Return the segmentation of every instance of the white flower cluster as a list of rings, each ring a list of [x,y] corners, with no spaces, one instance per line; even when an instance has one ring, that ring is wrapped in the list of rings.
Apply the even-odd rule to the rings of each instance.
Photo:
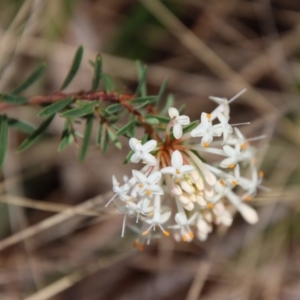
[[[201,241],[205,240],[215,225],[231,226],[233,218],[233,213],[237,210],[249,224],[255,224],[258,220],[257,212],[247,203],[255,194],[261,183],[263,174],[257,170],[255,163],[255,148],[251,147],[249,142],[264,137],[262,136],[247,140],[236,126],[242,124],[229,124],[229,104],[242,93],[229,100],[224,98],[210,97],[220,105],[211,113],[202,113],[199,125],[193,129],[189,126],[190,122],[189,117],[180,114],[176,108],[170,106],[169,111],[170,121],[166,128],[166,132],[161,141],[151,140],[143,143],[135,138],[130,139],[129,144],[133,152],[131,159],[132,164],[141,162],[146,165],[140,170],[133,170],[131,178],[126,179],[121,186],[114,175],[112,179],[115,195],[108,204],[113,201],[119,213],[124,215],[122,234],[124,236],[127,217],[134,217],[136,223],[134,227],[139,236],[135,244],[142,249],[145,243],[149,244],[152,238],[157,238],[162,234],[169,236],[171,230],[176,240],[191,241],[195,235]],[[213,164],[206,162],[205,157],[208,153],[223,157],[220,161]],[[201,142],[193,141],[197,137],[201,137]]]

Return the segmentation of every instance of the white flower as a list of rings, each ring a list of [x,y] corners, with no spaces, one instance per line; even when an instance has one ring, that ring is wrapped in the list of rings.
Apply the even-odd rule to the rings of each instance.
[[[197,236],[200,241],[205,241],[207,238],[208,234],[212,231],[212,226],[201,216],[203,215],[199,215],[197,222]]]
[[[246,190],[246,194],[245,194],[241,197],[245,200],[251,200],[256,194],[257,190],[261,183],[263,178],[263,174],[260,170],[259,173],[256,168],[257,167],[252,166],[252,178],[251,180],[244,178],[240,178],[240,185]]]
[[[190,121],[189,117],[185,115],[179,116],[179,113],[177,109],[173,107],[170,107],[168,111],[169,115],[172,120],[171,123],[173,126],[173,132],[174,136],[176,139],[180,139],[182,135],[182,127],[183,125],[187,125],[191,122]]]
[[[194,167],[190,165],[183,165],[183,159],[182,155],[180,151],[176,150],[177,151],[174,151],[172,155],[171,162],[172,166],[166,167],[160,170],[164,174],[169,174],[173,175],[173,179],[176,179],[177,183],[178,182],[182,179],[184,175],[193,171],[194,169]]]
[[[193,224],[195,221],[198,215],[197,211],[196,213],[194,213],[188,220],[187,218],[185,214],[186,213],[180,212],[175,215],[175,220],[177,224],[177,225],[167,227],[169,228],[176,229],[180,229],[181,234],[183,242],[190,242],[194,237],[194,235],[189,226]]]
[[[219,202],[218,203],[217,202],[212,210],[215,216],[215,222],[217,225],[222,224],[227,227],[231,226],[231,225],[233,221],[232,217],[228,210],[227,211],[223,203]]]
[[[240,198],[233,192],[232,191],[228,191],[226,195],[227,199],[233,204],[243,217],[249,224],[253,224],[257,223],[258,219],[258,215],[256,211],[253,208],[246,204],[242,202]]]
[[[229,157],[221,161],[220,166],[223,168],[234,168],[237,162],[241,160],[241,151],[240,144],[238,143],[236,143],[234,148],[228,145],[223,146],[223,150],[226,156],[228,156]]]
[[[141,160],[145,163],[152,166],[156,165],[156,159],[150,152],[154,150],[157,144],[156,140],[151,140],[142,145],[140,141],[135,138],[131,138],[129,141],[129,144],[134,153],[131,157],[131,162],[136,163],[137,163]]]
[[[167,211],[161,214],[160,212],[155,212],[152,219],[145,220],[146,223],[151,225],[147,230],[142,233],[144,236],[148,234],[151,230],[153,227],[155,230],[155,226],[158,226],[162,231],[164,235],[169,236],[170,234],[169,232],[163,229],[162,224],[166,223],[169,219],[171,215],[171,211]]]
[[[223,134],[223,141],[225,141],[227,140],[229,135],[232,134],[233,130],[232,126],[229,124],[228,123],[229,118],[225,117],[222,113],[218,112],[217,115],[218,118],[220,122],[221,123],[214,126],[215,130],[215,132],[219,135]]]
[[[194,137],[202,137],[201,144],[204,147],[208,147],[213,140],[214,135],[215,136],[219,136],[220,135],[212,124],[212,118],[211,114],[203,113],[201,115],[201,123],[195,128],[191,131],[191,136]]]
[[[157,171],[152,173],[147,177],[141,172],[136,170],[132,170],[132,173],[135,179],[137,180],[139,189],[138,192],[139,195],[142,196],[146,194],[149,198],[150,197],[154,195],[163,195],[163,189],[158,185],[157,184],[160,180],[162,175],[161,172]]]
[[[153,212],[153,206],[150,205],[151,201],[148,199],[143,199],[136,204],[136,203],[132,201],[128,201],[127,203],[127,207],[131,210],[136,212],[137,214],[136,222],[137,224],[138,220],[140,214],[145,215],[147,215]]]
[[[129,190],[129,186],[126,184],[122,186],[121,187],[115,176],[113,174],[112,178],[113,190],[118,195],[121,200],[126,201],[130,199],[130,195],[129,197],[127,194]]]

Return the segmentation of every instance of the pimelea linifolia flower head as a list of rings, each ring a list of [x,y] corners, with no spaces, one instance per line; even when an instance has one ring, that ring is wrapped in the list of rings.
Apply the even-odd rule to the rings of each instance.
[[[120,213],[124,215],[122,233],[124,237],[127,217],[134,217],[135,231],[139,233],[135,244],[142,249],[154,238],[173,235],[175,239],[190,242],[195,237],[202,241],[206,240],[214,225],[231,226],[233,217],[233,211],[237,210],[248,223],[255,224],[258,220],[258,214],[247,202],[255,196],[262,180],[262,172],[258,171],[255,162],[256,149],[249,144],[253,140],[263,138],[263,136],[247,139],[236,126],[242,124],[230,124],[230,103],[240,95],[243,91],[230,100],[223,98],[209,97],[219,105],[212,113],[201,112],[199,122],[190,123],[190,118],[185,115],[181,115],[176,108],[170,107],[168,111],[170,121],[165,127],[165,131],[158,141],[151,139],[143,142],[135,138],[129,139],[129,145],[132,151],[131,162],[136,163],[142,162],[145,166],[138,170],[132,170],[132,177],[120,185],[115,177],[112,177],[113,189],[115,195],[109,202],[113,202]],[[216,158],[212,163],[206,160],[207,153],[214,154]],[[250,178],[242,174],[246,174],[250,168]]]

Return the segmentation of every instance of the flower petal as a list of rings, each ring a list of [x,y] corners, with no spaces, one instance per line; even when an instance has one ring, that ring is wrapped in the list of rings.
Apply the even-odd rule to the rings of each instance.
[[[139,171],[135,170],[132,170],[132,173],[133,175],[139,183],[144,184],[146,184],[147,180],[147,178],[144,174]]]
[[[183,164],[183,160],[182,155],[180,152],[180,151],[177,150],[173,152],[171,160],[172,166],[176,169],[180,170]]]
[[[149,187],[149,189],[153,194],[158,195],[163,195],[164,193],[162,188],[160,187],[162,186],[157,185],[153,185]]]
[[[148,152],[152,152],[150,151],[154,150],[157,145],[157,141],[153,140],[151,140],[142,145],[142,147],[143,151]]]
[[[201,141],[201,145],[204,146],[209,145],[213,140],[213,138],[211,134],[205,133],[203,136],[202,140]]]
[[[162,214],[161,214],[160,218],[160,222],[158,223],[162,224],[168,221],[171,215],[171,211],[168,211],[166,212]]]
[[[183,165],[180,170],[182,174],[190,173],[191,172],[195,169],[194,168],[192,165]]]
[[[228,145],[224,145],[226,146],[223,146],[223,151],[224,151],[226,155],[231,156],[235,156],[236,154],[236,153],[235,149]]]
[[[185,225],[187,221],[186,217],[184,213],[176,213],[175,217],[175,221],[176,221],[178,225],[183,226]]]
[[[178,124],[176,123],[173,128],[173,132],[174,136],[176,139],[180,139],[182,136],[182,128],[181,124]]]
[[[162,175],[161,172],[157,171],[152,173],[151,173],[148,178],[147,181],[150,184],[155,184],[160,180]]]
[[[135,138],[130,138],[129,143],[130,148],[134,151],[136,151],[136,146],[141,143],[140,141]]]
[[[147,153],[143,155],[143,159],[147,164],[151,166],[155,166],[157,161],[155,157],[151,154],[149,153]]]
[[[133,163],[138,163],[141,159],[141,157],[139,153],[135,153],[131,156],[130,161]]]
[[[234,157],[230,157],[228,158],[227,158],[221,161],[220,166],[220,167],[224,168],[228,168],[229,166],[236,163],[236,161]]]
[[[250,224],[254,224],[258,222],[258,215],[256,211],[251,207],[244,203],[241,203],[237,208],[240,213],[246,221]]]
[[[177,121],[178,119],[178,123],[182,125],[188,125],[190,122],[190,118],[188,116],[184,115],[180,116],[178,116]]]
[[[169,166],[170,167],[166,167],[160,170],[161,172],[161,173],[165,174],[169,174],[173,175],[177,172],[176,171],[173,167]]]
[[[177,109],[173,107],[171,107],[168,109],[168,113],[170,117],[170,118],[174,119],[172,118],[177,118],[179,115],[179,113]]]

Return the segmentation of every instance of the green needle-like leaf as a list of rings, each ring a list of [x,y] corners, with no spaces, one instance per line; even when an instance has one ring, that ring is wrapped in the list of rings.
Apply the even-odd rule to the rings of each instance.
[[[111,140],[117,148],[121,150],[122,149],[122,145],[120,141],[118,140],[117,136],[112,130],[108,128],[108,135]]]
[[[105,89],[105,91],[109,93],[114,91],[115,88],[114,85],[113,81],[109,75],[105,73],[102,73],[101,76],[101,78],[103,82]]]
[[[123,104],[117,103],[115,104],[113,104],[108,107],[107,107],[105,111],[108,113],[115,113],[119,111],[121,109],[122,105]]]
[[[136,98],[132,100],[130,100],[130,103],[133,104],[143,104],[147,101],[149,102],[147,103],[151,103],[156,101],[157,97],[158,96],[145,96],[147,97],[142,97]]]
[[[163,115],[168,114],[168,110],[169,108],[174,106],[174,97],[171,93],[170,95],[168,95],[166,104],[162,111],[161,110],[161,115]]]
[[[18,150],[21,151],[23,151],[28,148],[36,142],[44,133],[47,129],[53,119],[54,116],[50,116],[26,139],[23,141]]]
[[[41,110],[38,114],[38,116],[43,117],[48,117],[55,114],[60,111],[71,103],[72,103],[73,99],[74,98],[67,98],[58,102],[56,102],[48,106]]]
[[[134,153],[133,149],[132,151],[131,149],[130,151],[127,155],[123,163],[126,164],[130,161],[131,157]]]
[[[6,115],[5,115],[1,117],[0,128],[0,168],[2,168],[6,154],[7,150],[8,142],[8,121]]]
[[[25,133],[30,134],[35,131],[35,129],[32,125],[28,124],[16,119],[12,118],[8,118],[8,123],[9,127],[12,127],[20,131]]]
[[[83,54],[83,47],[81,46],[79,46],[74,56],[73,60],[72,65],[62,85],[61,90],[65,89],[73,79],[75,76],[78,70],[79,69]]]
[[[10,104],[18,105],[27,103],[28,99],[27,98],[15,95],[4,94],[0,94],[0,101],[2,101],[6,102]]]
[[[135,95],[137,95],[141,94],[142,97],[145,97],[147,94],[146,85],[147,67],[139,61],[136,62],[136,63],[138,75],[138,82],[139,82],[136,90]]]
[[[96,140],[96,144],[97,146],[101,146],[102,135],[103,125],[104,124],[100,123],[99,124],[97,131]]]
[[[118,135],[119,136],[131,131],[131,128],[135,126],[135,119],[134,119],[130,121],[125,125],[117,131],[116,135]]]
[[[170,122],[170,118],[158,115],[146,115],[147,120],[149,118],[154,118],[158,120],[160,124],[161,123],[168,124]]]
[[[45,70],[46,65],[47,64],[43,63],[32,72],[26,80],[22,83],[11,93],[16,95],[21,93],[22,92],[38,80],[43,74]]]
[[[93,125],[94,115],[92,114],[88,116],[86,123],[83,140],[79,155],[79,161],[82,162],[85,158],[87,154],[90,144],[91,137],[92,133],[92,129]]]
[[[196,120],[187,125],[183,128],[183,134],[184,134],[191,131],[192,130],[199,124],[199,120]]]
[[[97,103],[87,103],[78,108],[74,108],[61,114],[62,117],[71,118],[81,117],[92,113],[94,112],[94,108]]]
[[[92,91],[96,91],[99,85],[101,77],[102,69],[102,59],[100,54],[98,54],[96,58],[96,60],[94,66],[94,72],[92,84]]]
[[[159,120],[155,117],[149,117],[151,118],[146,118],[146,122],[151,125],[155,125],[159,124]]]
[[[106,127],[104,127],[103,130],[101,142],[101,145],[100,146],[103,154],[105,154],[106,153],[108,148],[109,140],[108,132]]]
[[[164,94],[168,84],[168,80],[166,79],[165,79],[162,84],[159,91],[157,98],[157,104],[159,104]]]

